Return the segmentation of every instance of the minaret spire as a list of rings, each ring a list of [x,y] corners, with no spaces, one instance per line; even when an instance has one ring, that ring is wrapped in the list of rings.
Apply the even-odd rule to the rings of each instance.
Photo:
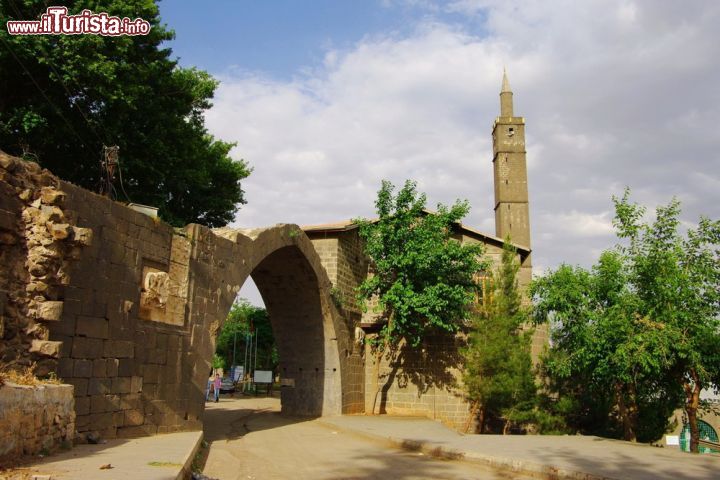
[[[506,70],[507,69],[503,68],[503,75],[501,93],[506,92],[512,92],[510,88],[509,83],[507,76]]]
[[[507,76],[506,70],[503,68],[503,74],[502,85],[500,95],[501,110],[500,117],[513,117],[513,94],[510,88],[509,83]]]

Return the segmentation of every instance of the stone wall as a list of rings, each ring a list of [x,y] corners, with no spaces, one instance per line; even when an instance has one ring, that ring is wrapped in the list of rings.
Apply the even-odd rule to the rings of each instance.
[[[4,459],[15,459],[24,455],[48,454],[62,447],[67,449],[71,446],[75,431],[75,417],[72,387],[68,385],[59,385],[21,386],[8,383],[0,387],[0,462]]]
[[[185,319],[190,241],[185,233],[112,201],[62,181],[61,188],[66,194],[66,205],[76,212],[78,224],[93,231],[93,243],[84,250],[71,269],[71,280],[64,290],[64,306],[62,319],[50,327],[51,339],[62,343],[58,376],[75,387],[76,423],[78,432],[97,431],[105,438],[134,436],[200,428],[203,405],[191,401],[193,389],[190,374],[195,359],[187,353],[190,349],[190,338]],[[168,277],[163,300],[164,316],[148,314],[143,309],[145,299],[148,295],[146,278],[149,271],[163,273]]]
[[[2,154],[0,169],[0,222],[5,262],[0,274],[4,340],[0,347],[1,369],[19,359],[27,365],[38,355],[52,362],[44,366],[74,387],[77,432],[97,431],[105,438],[134,436],[201,428],[206,386],[218,331],[247,276],[252,275],[267,304],[280,351],[281,375],[292,381],[282,392],[283,410],[291,414],[320,415],[352,411],[353,394],[347,395],[343,387],[348,378],[357,378],[362,368],[348,361],[353,345],[345,322],[330,298],[331,284],[309,239],[297,226],[284,225],[253,231],[213,230],[194,224],[180,230],[98,195],[58,179],[39,167]],[[38,244],[58,255],[32,254],[36,236]],[[35,278],[35,262],[45,267]],[[67,218],[67,226],[56,227]]]
[[[464,342],[462,335],[445,335],[441,334],[426,339],[425,343],[419,347],[413,348],[402,344],[391,363],[387,358],[382,358],[378,385],[380,389],[376,399],[372,397],[375,391],[376,359],[374,354],[367,346],[366,357],[366,373],[365,400],[368,410],[375,404],[375,413],[385,413],[395,415],[421,416],[441,421],[453,429],[464,430],[468,417],[469,407],[460,383],[462,360],[459,353],[459,348]]]

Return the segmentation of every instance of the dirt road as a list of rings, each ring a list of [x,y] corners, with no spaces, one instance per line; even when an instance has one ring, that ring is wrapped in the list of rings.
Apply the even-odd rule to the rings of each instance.
[[[338,431],[316,420],[283,417],[279,413],[279,400],[271,398],[222,398],[219,403],[208,403],[205,415],[205,439],[211,444],[204,474],[221,480],[308,479],[319,480],[342,479],[379,479],[388,480],[443,479],[493,479],[526,478],[495,471],[487,467],[460,461],[437,460],[419,453],[402,451],[384,443],[351,433]]]

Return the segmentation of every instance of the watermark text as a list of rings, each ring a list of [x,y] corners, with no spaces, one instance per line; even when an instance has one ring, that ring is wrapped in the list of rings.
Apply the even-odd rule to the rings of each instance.
[[[149,21],[139,18],[132,20],[126,17],[122,18],[104,13],[94,13],[87,8],[77,15],[68,15],[68,7],[60,6],[52,6],[47,8],[46,13],[41,15],[40,20],[30,21],[11,20],[7,22],[7,30],[10,35],[69,35],[92,34],[105,36],[140,35],[147,35],[151,29]]]

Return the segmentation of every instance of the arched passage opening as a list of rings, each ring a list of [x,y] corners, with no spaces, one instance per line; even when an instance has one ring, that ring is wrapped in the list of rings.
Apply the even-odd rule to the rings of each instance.
[[[197,225],[190,235],[213,247],[193,252],[199,262],[191,272],[190,284],[197,292],[210,291],[210,298],[191,304],[191,310],[203,310],[201,323],[193,331],[193,347],[200,360],[195,371],[194,378],[203,391],[215,346],[215,339],[241,287],[248,278],[252,278],[262,297],[269,316],[278,351],[279,361],[278,372],[284,385],[281,389],[281,409],[284,414],[306,416],[337,415],[342,413],[345,396],[343,376],[348,342],[348,331],[331,300],[329,279],[311,242],[296,225],[279,225],[267,229],[248,231],[225,229],[210,231]]]
[[[263,259],[251,273],[252,277],[260,292],[269,315],[279,354],[279,373],[284,382],[281,392],[281,407],[283,412],[298,415],[318,415],[339,413],[339,396],[340,378],[337,343],[330,313],[323,303],[317,275],[302,252],[295,246],[286,246],[275,251]]]

